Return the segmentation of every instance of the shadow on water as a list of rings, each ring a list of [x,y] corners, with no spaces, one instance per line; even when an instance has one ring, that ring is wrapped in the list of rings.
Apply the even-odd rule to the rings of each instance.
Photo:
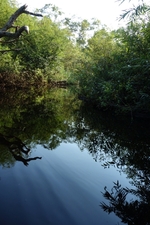
[[[8,93],[0,98],[0,164],[4,167],[11,167],[15,165],[16,161],[20,161],[27,166],[29,162],[41,158],[40,156],[32,157],[32,150],[36,145],[40,145],[49,150],[54,150],[63,142],[76,143],[79,147],[81,151],[87,149],[92,158],[97,162],[101,163],[104,168],[109,168],[114,167],[121,172],[125,173],[130,180],[134,188],[130,189],[126,187],[122,187],[119,181],[114,181],[114,186],[109,190],[105,186],[102,194],[106,201],[100,203],[101,208],[108,213],[114,212],[124,223],[131,225],[138,224],[146,225],[150,223],[150,137],[150,120],[136,119],[132,121],[128,118],[119,118],[109,114],[100,112],[88,105],[84,105],[73,95],[69,89],[63,90],[61,89],[45,90],[45,92],[32,90],[27,93],[20,92],[16,93]],[[132,197],[130,200],[128,196]]]

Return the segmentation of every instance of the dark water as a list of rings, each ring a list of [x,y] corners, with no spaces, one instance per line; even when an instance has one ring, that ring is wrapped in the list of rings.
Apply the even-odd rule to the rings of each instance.
[[[70,90],[62,89],[54,89],[47,91],[33,91],[5,93],[1,94],[0,103],[0,224],[5,225],[97,225],[139,224],[144,225],[150,224],[150,131],[149,121],[141,119],[135,119],[132,121],[128,118],[120,118],[96,111],[89,105],[83,106],[76,96],[72,94]]]

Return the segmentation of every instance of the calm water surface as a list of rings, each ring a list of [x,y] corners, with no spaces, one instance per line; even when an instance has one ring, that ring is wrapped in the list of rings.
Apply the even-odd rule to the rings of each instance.
[[[1,122],[0,136],[0,224],[5,225],[91,225],[146,224],[150,224],[149,212],[150,196],[150,164],[149,121],[131,121],[128,117],[126,121],[123,119],[116,119],[112,116],[105,113],[103,114],[87,106],[82,106],[81,102],[69,90],[61,89],[55,89],[47,92],[22,94],[23,92],[7,94],[1,97],[0,124]]]

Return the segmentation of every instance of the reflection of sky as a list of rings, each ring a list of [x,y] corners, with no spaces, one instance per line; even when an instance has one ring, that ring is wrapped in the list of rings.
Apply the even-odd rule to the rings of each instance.
[[[68,209],[72,215],[75,213],[78,215],[78,220],[83,220],[83,217],[87,217],[85,224],[97,224],[101,222],[103,224],[108,224],[112,225],[114,220],[114,224],[120,220],[112,214],[108,220],[107,214],[103,212],[99,206],[100,202],[102,199],[101,193],[105,185],[112,185],[113,180],[111,176],[108,171],[103,169],[100,164],[95,162],[85,149],[82,153],[78,148],[76,144],[62,143],[57,149],[52,151],[48,151],[44,150],[44,157],[51,169],[49,170],[47,166],[45,169],[51,171],[54,180],[59,183],[60,191],[67,190],[65,196],[68,200],[66,201],[72,201],[78,208],[78,210],[71,206],[70,211],[68,207]],[[79,214],[79,208],[83,212]],[[69,203],[65,202],[67,208]],[[41,149],[39,152],[38,154],[41,154]],[[64,193],[61,194],[64,196]]]
[[[113,182],[119,180],[120,183],[128,185],[124,175],[120,175],[114,168],[109,169],[105,169],[102,167],[100,162],[95,162],[87,150],[80,151],[76,144],[64,143],[52,151],[39,146],[33,149],[31,157],[38,156],[42,156],[41,160],[30,161],[28,168],[26,167],[20,162],[16,162],[15,166],[9,169],[4,170],[0,169],[1,178],[0,183],[1,197],[0,195],[1,203],[0,208],[1,212],[0,219],[8,224],[20,224],[24,225],[33,224],[39,225],[43,224],[74,225],[92,225],[90,224],[99,225],[99,224],[106,225],[121,224],[120,219],[113,214],[108,215],[99,207],[100,202],[104,200],[101,193],[104,189],[104,185],[111,188],[113,186]]]
[[[87,150],[84,150],[84,152],[82,155],[78,148],[76,144],[68,144],[62,143],[60,147],[58,147],[54,154],[58,157],[56,158],[61,158],[66,165],[71,167],[78,171],[80,174],[82,170],[82,172],[85,177],[87,173],[88,178],[90,176],[92,180],[92,182],[95,182],[94,179],[95,178],[99,179],[98,178],[98,177],[103,179],[102,188],[102,190],[104,186],[103,185],[107,186],[107,185],[111,187],[113,183],[119,180],[122,185],[122,186],[127,187],[125,186],[131,187],[129,183],[126,178],[126,174],[122,173],[119,172],[114,166],[110,166],[110,169],[104,169],[101,165],[104,163],[102,162],[95,162],[92,157]],[[72,154],[67,154],[71,151]]]
[[[71,186],[73,187],[72,192],[68,192],[68,197],[72,195],[72,194],[76,196],[76,204],[79,204],[81,208],[86,206],[88,211],[93,206],[93,210],[96,217],[98,216],[99,221],[99,214],[103,218],[103,222],[108,224],[113,225],[112,220],[116,221],[116,220],[113,214],[110,215],[109,220],[107,214],[102,211],[100,207],[97,207],[101,201],[105,201],[102,196],[101,191],[103,192],[106,185],[109,191],[113,186],[113,182],[119,181],[122,187],[131,187],[127,179],[126,180],[126,175],[122,173],[120,174],[113,166],[109,169],[105,169],[101,166],[101,162],[95,162],[86,149],[82,152],[79,150],[76,144],[62,143],[58,148],[52,151],[44,150],[44,155],[43,160],[45,160],[49,166],[44,165],[46,171],[49,170],[54,175],[53,179],[58,179],[55,177],[59,177],[58,180],[62,180],[60,186],[62,189],[65,188],[66,184],[69,185],[68,188]],[[89,200],[90,208],[86,205],[80,203],[80,195],[84,195],[82,194],[86,195],[84,196],[85,202]],[[36,155],[41,155],[42,151],[41,148],[37,149]],[[86,209],[84,213],[87,213]]]

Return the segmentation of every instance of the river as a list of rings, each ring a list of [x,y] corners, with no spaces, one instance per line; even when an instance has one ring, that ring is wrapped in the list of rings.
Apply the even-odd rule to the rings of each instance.
[[[49,90],[44,90],[8,91],[5,93],[1,93],[0,102],[0,225],[7,225],[110,225],[135,224],[146,225],[150,224],[150,131],[149,120],[127,118],[116,116],[110,113],[97,111],[89,104],[84,105],[70,89],[53,88]]]

